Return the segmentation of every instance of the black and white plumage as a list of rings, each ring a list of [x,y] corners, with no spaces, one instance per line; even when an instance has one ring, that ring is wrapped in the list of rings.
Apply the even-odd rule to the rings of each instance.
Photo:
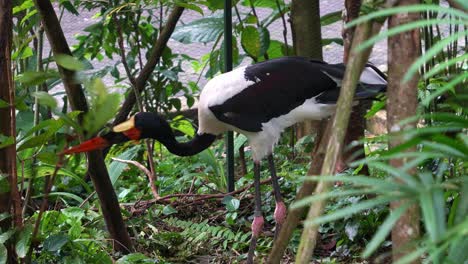
[[[247,136],[253,152],[253,158],[258,161],[270,154],[284,129],[298,122],[306,120],[320,120],[333,114],[338,97],[345,68],[344,64],[328,64],[324,62],[298,57],[283,57],[248,66],[238,68],[230,72],[215,77],[206,85],[201,94],[198,106],[199,129],[197,134],[219,134],[231,129]],[[385,90],[387,84],[385,75],[373,65],[367,64],[362,74],[355,98],[357,100],[371,98]]]
[[[247,262],[252,264],[257,239],[261,232],[263,224],[260,195],[260,161],[267,156],[271,174],[276,206],[274,217],[276,224],[275,234],[277,234],[286,216],[286,208],[282,200],[275,170],[272,152],[284,129],[298,122],[306,120],[320,120],[333,114],[346,67],[342,64],[328,64],[324,62],[298,57],[284,57],[263,62],[253,65],[238,68],[230,72],[222,74],[209,81],[201,93],[198,105],[199,128],[195,137],[187,142],[178,142],[175,137],[169,124],[160,116],[154,113],[139,113],[127,121],[115,127],[113,132],[94,138],[64,152],[68,154],[103,148],[116,143],[144,138],[153,138],[165,145],[170,152],[180,156],[194,155],[209,147],[219,134],[232,130],[246,135],[250,144],[254,162],[255,209],[252,227],[252,235]],[[361,76],[355,95],[356,101],[375,97],[377,94],[385,91],[387,84],[385,75],[374,66],[367,64]]]

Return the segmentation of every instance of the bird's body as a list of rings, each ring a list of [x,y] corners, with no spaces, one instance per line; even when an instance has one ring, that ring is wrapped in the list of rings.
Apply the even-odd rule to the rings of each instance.
[[[284,129],[296,123],[306,120],[320,120],[333,114],[345,69],[344,64],[328,64],[321,61],[311,60],[300,57],[283,57],[248,66],[238,68],[230,72],[219,75],[208,82],[201,93],[198,106],[199,129],[198,134],[210,134],[217,135],[227,131],[232,130],[243,134],[248,138],[254,160],[259,161],[271,153],[281,134]],[[384,75],[375,67],[368,65],[361,76],[361,80],[357,92],[357,99],[372,97],[385,90],[386,84]]]
[[[208,82],[201,93],[198,106],[199,129],[194,138],[187,142],[178,142],[169,125],[163,118],[155,113],[139,113],[127,121],[115,127],[113,132],[90,140],[63,153],[69,154],[103,148],[110,145],[134,139],[153,138],[165,145],[170,152],[180,156],[188,156],[197,154],[210,146],[219,134],[231,130],[244,134],[248,139],[251,147],[254,165],[255,207],[251,242],[248,255],[247,263],[253,263],[253,257],[257,239],[261,232],[263,223],[260,194],[260,162],[264,157],[268,157],[276,205],[274,216],[276,223],[275,234],[279,230],[286,216],[286,208],[282,200],[275,170],[272,152],[284,129],[298,122],[306,120],[321,120],[334,113],[346,67],[342,64],[328,64],[324,62],[298,57],[283,57],[240,68],[217,76]],[[386,89],[387,84],[385,75],[372,65],[368,64],[360,77],[360,81],[356,90],[355,101],[372,98]]]

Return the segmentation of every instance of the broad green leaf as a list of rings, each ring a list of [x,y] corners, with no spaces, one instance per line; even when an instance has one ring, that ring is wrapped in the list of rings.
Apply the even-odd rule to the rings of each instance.
[[[41,84],[45,82],[50,79],[54,79],[59,78],[59,73],[53,70],[49,70],[45,72],[33,71],[27,71],[22,73],[15,77],[15,80],[19,81],[21,83],[32,86]]]
[[[21,144],[18,149],[18,151],[21,151],[29,148],[38,147],[43,145],[47,143],[63,125],[63,123],[58,120],[57,120],[57,122],[53,122],[49,125],[47,130],[43,133],[25,140],[25,141],[21,142]]]
[[[70,1],[66,0],[60,0],[59,2],[61,6],[62,6],[68,11],[73,14],[77,16],[79,15],[79,12],[77,10]]]
[[[206,1],[207,3],[207,7],[211,10],[213,11],[216,10],[224,9],[224,1],[214,0],[208,0]]]
[[[203,16],[204,14],[202,8],[201,8],[197,5],[192,3],[188,3],[180,1],[176,1],[176,3],[175,4],[184,8],[192,10],[197,12]]]
[[[209,17],[206,17],[186,24],[181,26],[176,27],[171,37],[176,40],[185,44],[196,43],[206,43],[214,41],[223,33],[224,29],[224,22],[222,17],[218,16],[213,16]]]
[[[222,203],[226,205],[226,207],[229,212],[233,212],[237,210],[238,209],[240,205],[240,201],[232,196],[226,196],[222,201]]]
[[[329,44],[335,43],[342,46],[343,44],[343,39],[341,38],[323,38],[321,42],[322,46],[331,45]]]
[[[55,109],[57,106],[57,102],[55,98],[48,93],[43,91],[39,91],[37,92],[33,92],[32,95],[33,97],[37,98],[40,104],[50,107],[51,109]]]
[[[7,262],[7,250],[3,244],[0,244],[0,264],[6,264]]]
[[[385,220],[380,226],[377,232],[372,239],[367,245],[365,250],[362,254],[363,258],[368,258],[378,247],[386,238],[391,231],[394,225],[398,220],[403,213],[413,204],[411,203],[406,203],[401,206],[395,210],[391,211]]]
[[[16,254],[17,254],[19,258],[24,258],[29,250],[31,239],[33,229],[31,225],[28,225],[23,228],[19,234],[18,239],[15,246]]]
[[[0,221],[2,221],[9,218],[11,215],[8,213],[0,213]],[[2,177],[0,177],[0,182],[2,179]]]
[[[342,10],[337,11],[333,12],[323,15],[320,19],[320,23],[322,27],[325,26],[329,25],[342,20]]]
[[[181,132],[190,137],[193,137],[195,134],[195,130],[193,126],[184,116],[180,115],[181,116],[178,116],[173,119],[172,120],[170,124],[172,128]]]
[[[428,106],[434,99],[450,90],[454,89],[457,85],[465,81],[468,77],[468,72],[464,72],[463,74],[460,74],[453,79],[448,83],[442,87],[438,89],[425,98],[424,99],[421,103],[426,106]]]
[[[257,28],[253,26],[247,26],[243,28],[241,35],[241,42],[242,46],[247,54],[255,59],[263,56],[267,50],[269,46],[270,39],[268,30],[262,27],[261,28]]]
[[[250,7],[252,2],[255,7],[269,8],[273,9],[277,9],[277,5],[276,0],[243,0],[241,4],[244,6],[249,7]],[[284,6],[283,1],[280,1],[281,6]]]
[[[50,251],[51,252],[55,252],[61,249],[69,240],[68,236],[62,234],[59,234],[55,235],[51,235],[47,237],[43,243],[44,250]]]
[[[8,103],[5,101],[1,99],[0,100],[0,108],[4,108],[9,107],[9,103]]]
[[[133,264],[138,263],[143,264],[147,263],[149,264],[154,263],[158,263],[158,261],[156,261],[145,256],[144,254],[140,253],[132,253],[122,257],[116,261],[116,264]]]
[[[28,9],[34,7],[34,2],[31,0],[21,1],[21,5],[13,7],[13,14],[15,14],[17,13]]]
[[[163,214],[167,216],[167,215],[171,215],[172,214],[177,213],[177,210],[172,207],[173,206],[167,205],[163,208],[162,212]]]
[[[2,244],[6,242],[15,232],[15,230],[11,229],[1,234],[0,235],[0,244]]]
[[[115,185],[115,184],[120,176],[124,170],[124,169],[128,167],[129,166],[125,163],[114,161],[112,161],[110,165],[108,167],[109,172],[109,176],[113,185]],[[133,147],[128,149],[116,157],[123,160],[132,160],[136,155],[140,149],[140,145],[137,145]]]
[[[7,137],[1,134],[0,135],[0,149],[4,148],[11,145],[15,144],[15,140],[14,137],[11,136]]]
[[[99,79],[95,79],[88,89],[91,94],[90,109],[84,116],[83,128],[87,133],[87,135],[93,135],[103,127],[108,121],[114,117],[119,107],[120,101],[120,95],[116,93],[109,94],[103,82]]]
[[[61,66],[66,69],[74,71],[80,71],[84,69],[84,66],[82,62],[72,56],[64,54],[58,54],[54,56],[57,64]]]

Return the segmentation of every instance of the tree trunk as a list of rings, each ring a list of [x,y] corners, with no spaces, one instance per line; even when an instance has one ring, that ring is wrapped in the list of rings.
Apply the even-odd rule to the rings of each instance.
[[[297,56],[310,57],[308,58],[323,60],[322,50],[321,35],[320,14],[319,1],[303,0],[293,0],[291,4],[291,24],[294,50]],[[296,136],[298,139],[314,132],[316,132],[319,122],[315,121],[306,121],[296,125]]]
[[[12,216],[0,222],[0,227],[5,231],[14,228],[22,228],[21,205],[19,192],[17,186],[16,150],[15,139],[16,135],[15,124],[15,109],[14,105],[15,89],[13,82],[11,66],[12,27],[12,1],[8,0],[0,0],[0,100],[7,103],[9,106],[0,109],[0,135],[6,137],[11,137],[14,144],[4,148],[0,149],[0,213],[6,213]],[[7,258],[9,262],[14,263],[16,256],[13,244],[7,244]]]
[[[102,155],[101,151],[94,151],[87,154],[90,175],[101,203],[101,206],[105,222],[112,238],[117,241],[114,248],[126,254],[132,250],[132,244],[120,211],[119,204],[108,174]],[[54,55],[63,54],[72,55],[67,43],[56,14],[50,1],[48,0],[35,0],[37,10],[41,17],[42,22],[54,54]],[[72,109],[87,112],[88,108],[86,100],[81,85],[74,82],[74,72],[65,69],[57,64]]]
[[[419,75],[415,75],[411,80],[406,83],[402,82],[403,77],[410,66],[419,56],[420,46],[420,41],[419,30],[412,30],[393,36],[388,39],[388,75],[389,79],[387,93],[388,98],[387,105],[387,119],[389,132],[394,132],[403,129],[397,124],[402,120],[415,115],[418,103],[417,98],[417,88]],[[420,218],[418,206],[416,205],[408,209],[393,227],[392,234],[393,260],[395,262],[405,255],[415,250],[415,247],[408,244],[419,238],[420,231],[419,224]],[[419,13],[400,13],[389,18],[389,29],[404,24],[419,20]],[[389,164],[395,167],[400,167],[406,163],[406,159],[392,159]],[[389,148],[397,146],[403,142],[403,138],[398,138],[392,137],[389,142]],[[401,6],[415,4],[419,4],[420,0],[402,0],[397,4]],[[393,211],[401,205],[406,203],[406,201],[400,201],[390,204]],[[411,127],[415,127],[415,123],[406,124],[405,128]],[[418,259],[412,263],[419,263]],[[414,170],[408,173],[414,173]]]

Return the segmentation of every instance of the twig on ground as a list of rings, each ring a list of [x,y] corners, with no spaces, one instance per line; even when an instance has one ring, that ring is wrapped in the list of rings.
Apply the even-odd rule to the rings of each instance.
[[[121,159],[117,158],[112,158],[112,160],[113,160],[124,163],[133,165],[137,167],[139,169],[146,174],[149,180],[150,185],[152,193],[155,199],[159,199],[160,197],[158,193],[156,188],[154,174],[150,172],[147,168],[140,163],[136,161],[126,160]]]

